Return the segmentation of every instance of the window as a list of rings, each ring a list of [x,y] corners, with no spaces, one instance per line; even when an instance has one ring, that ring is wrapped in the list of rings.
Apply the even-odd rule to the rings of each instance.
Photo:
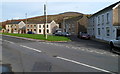
[[[49,30],[47,28],[47,33],[49,33]]]
[[[36,27],[36,25],[33,26]]]
[[[32,25],[31,26],[32,28]]]
[[[102,26],[104,23],[104,15],[102,15]]]
[[[98,28],[98,35],[100,35],[100,28]]]
[[[26,30],[29,31],[29,29]]]
[[[36,29],[33,30],[36,31]]]
[[[47,29],[49,27],[47,24]]]
[[[107,13],[107,24],[109,24],[109,13]]]
[[[98,25],[100,25],[100,17],[98,15]]]
[[[106,36],[110,36],[110,28],[108,27],[106,27]]]
[[[94,25],[94,16],[93,18],[93,27]]]
[[[39,33],[41,33],[41,29],[39,29]]]
[[[43,25],[43,28],[45,28],[45,25]]]
[[[41,25],[39,25],[39,28],[41,28]]]

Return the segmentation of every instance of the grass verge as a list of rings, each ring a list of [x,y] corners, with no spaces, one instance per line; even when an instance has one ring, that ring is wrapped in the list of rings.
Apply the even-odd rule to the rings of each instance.
[[[36,34],[21,34],[7,33],[2,33],[5,35],[9,35],[13,36],[22,37],[28,38],[41,40],[54,41],[71,41],[69,38],[61,36],[56,36],[48,35],[48,37],[49,38],[45,39],[44,35]]]

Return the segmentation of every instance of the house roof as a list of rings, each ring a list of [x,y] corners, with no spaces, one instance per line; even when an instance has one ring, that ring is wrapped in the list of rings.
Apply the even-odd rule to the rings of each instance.
[[[46,23],[47,22],[43,21],[39,21],[29,22],[28,20],[27,24],[42,24]],[[49,22],[50,24],[53,20],[49,21],[47,21],[48,24]]]
[[[12,22],[6,24],[18,24],[22,21],[14,21]]]
[[[27,21],[27,24],[42,24],[46,23],[46,21]],[[10,25],[14,24],[18,24],[22,21],[13,21],[6,24],[12,24]],[[48,20],[47,23],[50,23],[54,20]]]
[[[91,17],[103,11],[108,9],[112,9],[114,7],[118,4],[120,3],[120,1],[119,1],[115,3],[99,11],[93,14]]]

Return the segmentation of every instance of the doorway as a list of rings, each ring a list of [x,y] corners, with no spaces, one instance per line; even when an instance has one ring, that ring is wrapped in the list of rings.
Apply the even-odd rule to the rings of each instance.
[[[120,29],[117,29],[117,37],[120,36]]]

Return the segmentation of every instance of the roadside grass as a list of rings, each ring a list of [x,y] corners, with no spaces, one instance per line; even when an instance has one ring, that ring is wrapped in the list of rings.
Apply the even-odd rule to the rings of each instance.
[[[7,33],[2,33],[5,35],[9,35],[13,36],[22,37],[28,38],[41,40],[54,41],[71,41],[69,38],[61,36],[56,36],[48,35],[48,37],[49,38],[45,39],[44,35],[36,34],[21,34]]]

